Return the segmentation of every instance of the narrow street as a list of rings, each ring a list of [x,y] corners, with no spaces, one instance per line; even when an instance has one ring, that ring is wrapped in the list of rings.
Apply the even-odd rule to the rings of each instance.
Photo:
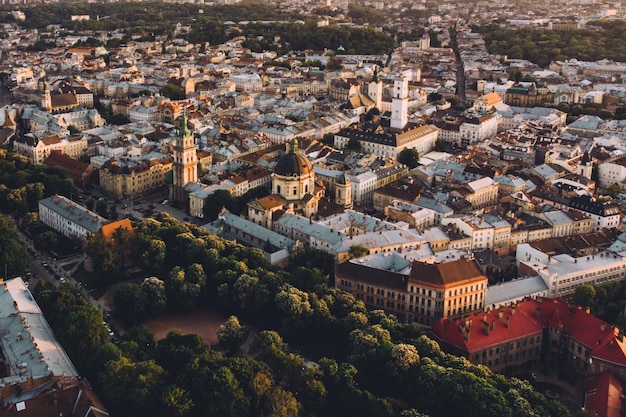
[[[465,90],[466,86],[466,81],[465,77],[463,61],[461,59],[457,39],[457,35],[456,26],[452,26],[450,29],[450,34],[452,46],[455,55],[456,69],[456,94],[462,103],[464,103],[466,98]]]
[[[96,299],[91,296],[86,288],[73,278],[73,274],[76,270],[84,261],[84,255],[82,254],[69,258],[64,259],[60,261],[50,256],[35,249],[32,241],[18,229],[16,229],[25,247],[29,252],[29,258],[30,270],[32,275],[28,281],[29,288],[34,288],[41,279],[57,288],[63,282],[70,282],[78,289],[81,295],[93,305],[104,311],[103,307]],[[75,264],[71,270],[65,270],[64,265]]]

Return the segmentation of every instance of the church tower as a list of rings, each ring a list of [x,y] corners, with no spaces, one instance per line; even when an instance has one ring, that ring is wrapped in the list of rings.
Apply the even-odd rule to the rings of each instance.
[[[173,177],[173,182],[170,193],[170,199],[174,205],[179,206],[186,207],[188,202],[184,188],[186,184],[190,183],[197,182],[197,163],[198,163],[193,133],[187,127],[187,121],[186,112],[183,112],[181,119],[181,125],[174,148]]]
[[[402,76],[400,76],[394,79],[394,86],[392,102],[392,112],[390,126],[393,129],[402,130],[408,122],[408,82],[406,78]]]
[[[585,151],[577,167],[577,174],[591,180],[593,169],[593,164],[589,156],[588,151]]]
[[[368,86],[368,93],[369,97],[373,100],[377,109],[382,113],[382,101],[383,93],[382,82],[378,76],[378,70],[376,70],[373,77]]]
[[[336,179],[335,190],[335,201],[337,205],[342,206],[346,209],[353,209],[351,181],[345,173],[343,173]]]
[[[52,109],[51,94],[50,87],[48,81],[46,80],[48,79],[44,80],[44,84],[43,97],[41,102],[41,106],[43,110],[49,113]]]

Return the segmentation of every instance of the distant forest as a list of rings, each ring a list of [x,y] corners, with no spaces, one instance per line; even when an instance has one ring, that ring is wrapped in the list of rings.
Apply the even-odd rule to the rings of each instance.
[[[389,52],[396,44],[390,34],[365,27],[341,27],[335,26],[317,27],[316,22],[297,14],[282,13],[266,5],[253,4],[230,6],[210,6],[202,7],[186,4],[148,3],[77,4],[46,4],[23,9],[27,19],[22,22],[16,22],[6,8],[0,10],[0,23],[17,23],[22,27],[43,30],[51,25],[59,25],[67,31],[59,35],[89,31],[113,31],[122,30],[126,35],[125,41],[132,36],[139,40],[152,40],[159,35],[166,35],[171,38],[177,23],[189,24],[192,30],[183,36],[191,43],[209,42],[212,46],[240,36],[246,37],[245,46],[255,52],[272,50],[284,53],[294,50],[336,50],[341,46],[346,54],[379,54]],[[229,21],[237,22],[274,21],[276,23],[238,25],[224,24]],[[363,8],[350,8],[357,20],[362,19]],[[89,15],[91,20],[71,21],[71,15]],[[113,39],[105,46],[114,47],[119,45],[119,40]]]
[[[473,31],[483,33],[488,51],[493,54],[507,55],[511,59],[526,59],[546,69],[552,61],[569,59],[574,58],[579,60],[592,61],[603,59],[626,62],[626,44],[620,41],[626,36],[626,22],[620,21],[600,21],[592,23],[585,29],[567,31],[540,29],[515,29],[503,28],[496,24],[480,27],[472,27]]]

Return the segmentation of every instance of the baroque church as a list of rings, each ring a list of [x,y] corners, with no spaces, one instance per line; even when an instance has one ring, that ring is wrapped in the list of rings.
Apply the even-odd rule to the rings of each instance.
[[[272,194],[248,203],[248,220],[268,228],[272,228],[273,220],[279,217],[282,213],[287,212],[310,218],[317,213],[320,199],[324,196],[325,188],[323,184],[315,179],[315,173],[311,162],[303,155],[298,152],[298,141],[294,137],[289,145],[289,152],[280,158],[275,166],[272,178]],[[351,195],[350,189],[345,190],[346,184],[337,185],[342,189],[344,200],[346,195]],[[351,187],[348,180],[347,187]]]

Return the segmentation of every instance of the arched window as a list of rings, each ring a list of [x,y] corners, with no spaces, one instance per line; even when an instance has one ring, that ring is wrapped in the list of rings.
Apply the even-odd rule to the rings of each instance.
[[[276,190],[278,195],[279,194],[281,193],[281,186],[279,185],[278,184]]]
[[[297,195],[297,187],[294,186],[293,189],[293,195]]]

